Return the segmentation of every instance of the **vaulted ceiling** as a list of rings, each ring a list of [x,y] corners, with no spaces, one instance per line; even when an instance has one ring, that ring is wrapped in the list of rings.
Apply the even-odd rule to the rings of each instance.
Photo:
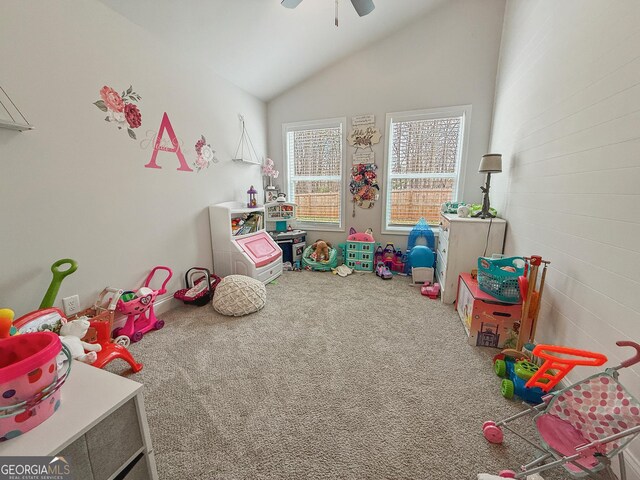
[[[376,9],[366,17],[358,17],[349,0],[339,0],[339,28],[334,26],[335,0],[305,0],[295,9],[283,8],[278,0],[100,0],[105,4],[138,25],[180,49],[189,52],[210,66],[220,75],[258,98],[267,101],[340,59],[378,41],[430,11],[445,0],[374,0]]]

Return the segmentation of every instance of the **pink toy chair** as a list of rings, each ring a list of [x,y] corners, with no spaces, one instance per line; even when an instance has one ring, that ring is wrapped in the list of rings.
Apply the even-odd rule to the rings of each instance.
[[[617,455],[619,459],[621,480],[627,480],[623,452],[630,442],[640,434],[640,404],[618,381],[618,370],[640,363],[640,344],[628,341],[618,341],[617,346],[629,346],[636,349],[636,355],[619,365],[587,378],[568,387],[543,397],[543,403],[499,422],[484,422],[483,429],[484,437],[492,443],[502,443],[504,428],[517,435],[542,453],[540,457],[528,464],[524,465],[518,473],[508,470],[500,472],[501,476],[508,478],[523,478],[562,465],[573,478],[615,479],[610,460]],[[535,413],[534,424],[538,432],[540,442],[539,446],[508,425],[515,419]]]

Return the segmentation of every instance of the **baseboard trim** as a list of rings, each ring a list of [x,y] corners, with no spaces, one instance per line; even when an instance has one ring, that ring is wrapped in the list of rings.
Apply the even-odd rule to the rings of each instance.
[[[628,451],[625,451],[625,462],[627,469],[627,480],[640,480],[640,461],[635,455]]]

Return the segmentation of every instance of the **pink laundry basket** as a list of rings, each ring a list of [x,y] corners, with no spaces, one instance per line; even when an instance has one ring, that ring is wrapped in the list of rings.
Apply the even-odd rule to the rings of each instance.
[[[11,337],[0,341],[0,441],[5,441],[18,436],[32,429],[50,417],[60,407],[60,388],[68,376],[71,364],[71,355],[67,348],[63,346],[58,335],[51,332],[34,332]],[[66,371],[59,377],[57,367],[57,357],[62,349],[68,359]]]

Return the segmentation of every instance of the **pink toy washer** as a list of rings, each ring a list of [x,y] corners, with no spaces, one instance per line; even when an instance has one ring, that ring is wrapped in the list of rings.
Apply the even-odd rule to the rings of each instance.
[[[157,296],[166,293],[166,285],[172,276],[172,272],[170,268],[163,266],[157,266],[150,272],[143,286],[148,288],[153,277],[156,271],[161,270],[166,271],[167,275],[159,290],[154,290],[150,293],[141,297],[138,297],[126,302],[121,299],[118,300],[116,307],[118,311],[128,316],[124,327],[115,329],[112,334],[117,343],[117,337],[124,336],[129,337],[131,342],[137,342],[141,340],[144,334],[152,330],[160,330],[164,325],[164,321],[159,319],[155,315],[153,305]]]
[[[60,406],[60,388],[68,376],[71,364],[70,352],[62,346],[59,336],[51,332],[35,332],[14,336],[0,341],[0,441],[5,441],[16,437],[32,429],[50,417]],[[62,349],[67,357],[67,370],[58,378],[56,358]]]

